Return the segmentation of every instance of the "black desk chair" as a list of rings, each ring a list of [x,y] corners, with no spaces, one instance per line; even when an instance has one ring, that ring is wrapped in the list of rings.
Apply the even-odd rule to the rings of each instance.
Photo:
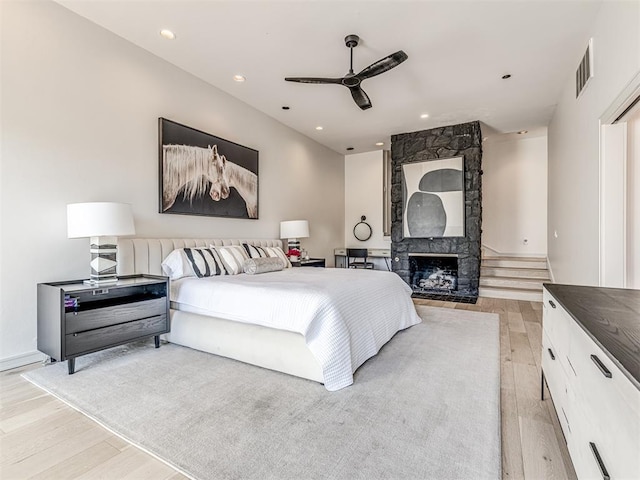
[[[349,268],[362,268],[373,269],[375,265],[371,262],[367,261],[368,254],[368,250],[365,248],[347,248],[347,264]],[[351,257],[357,260],[352,261],[351,262]],[[362,259],[362,261],[359,261],[356,259]]]

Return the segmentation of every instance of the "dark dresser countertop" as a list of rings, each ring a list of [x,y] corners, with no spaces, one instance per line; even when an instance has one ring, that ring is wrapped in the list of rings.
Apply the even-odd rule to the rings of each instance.
[[[640,290],[595,287],[555,284],[545,283],[544,286],[595,342],[634,384],[640,390]]]

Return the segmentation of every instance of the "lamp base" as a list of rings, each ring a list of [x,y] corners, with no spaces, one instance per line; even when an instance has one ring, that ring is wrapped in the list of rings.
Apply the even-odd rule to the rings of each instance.
[[[117,282],[116,270],[117,264],[117,237],[110,237],[104,236],[102,237],[91,237],[90,243],[91,263],[90,279],[86,282],[87,284],[98,285]]]
[[[290,238],[289,240],[288,238],[288,250],[290,250],[294,249],[299,251],[300,249],[300,243],[299,239],[294,238]]]

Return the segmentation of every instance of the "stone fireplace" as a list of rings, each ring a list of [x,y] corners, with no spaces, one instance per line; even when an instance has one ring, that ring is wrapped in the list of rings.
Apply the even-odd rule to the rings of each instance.
[[[392,158],[391,193],[391,246],[392,268],[413,290],[415,296],[470,302],[475,303],[478,293],[480,270],[481,242],[481,164],[482,154],[480,125],[478,121],[468,123],[397,135],[392,136],[391,154]],[[457,157],[464,157],[464,197],[465,222],[464,237],[405,238],[403,234],[403,195],[402,164]],[[442,288],[438,291],[419,291],[412,286],[419,260],[433,255],[445,258],[456,260],[456,288]],[[447,273],[447,278],[437,278],[433,279],[436,284],[447,285],[451,281],[451,274]],[[422,278],[417,278],[424,286],[433,284]],[[443,267],[448,273],[454,269]]]

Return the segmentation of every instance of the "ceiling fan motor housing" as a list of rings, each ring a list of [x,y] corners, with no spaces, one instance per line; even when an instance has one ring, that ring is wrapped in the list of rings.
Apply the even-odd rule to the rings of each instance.
[[[351,48],[356,47],[359,43],[360,37],[354,34],[350,34],[345,37],[345,43],[347,47]]]

